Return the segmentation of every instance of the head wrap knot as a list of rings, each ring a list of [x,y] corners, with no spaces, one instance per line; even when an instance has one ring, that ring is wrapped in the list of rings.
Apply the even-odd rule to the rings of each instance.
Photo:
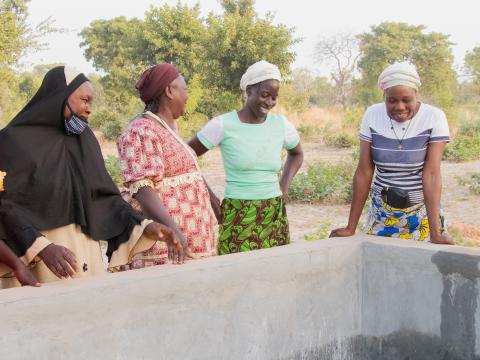
[[[399,62],[391,65],[384,69],[378,79],[378,86],[383,90],[387,89],[394,86],[406,86],[417,90],[421,84],[420,78],[414,65],[407,62]]]
[[[268,62],[264,60],[262,60],[255,63],[249,67],[243,75],[240,81],[240,86],[241,90],[246,91],[247,86],[256,84],[263,81],[272,79],[276,80],[281,81],[281,75],[279,70],[277,66]]]
[[[163,94],[167,86],[179,76],[180,74],[177,68],[173,65],[165,63],[155,65],[146,70],[140,77],[135,86],[139,92],[141,100],[146,104],[156,98]]]

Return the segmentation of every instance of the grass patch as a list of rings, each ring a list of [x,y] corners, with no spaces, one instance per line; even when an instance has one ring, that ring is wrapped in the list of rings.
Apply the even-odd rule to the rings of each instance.
[[[300,174],[296,176],[290,188],[289,196],[292,200],[304,203],[318,203],[322,202],[339,203],[347,203],[351,200],[352,194],[352,178],[355,168],[354,162],[343,162],[336,164],[332,164],[320,161],[308,166],[306,173]]]

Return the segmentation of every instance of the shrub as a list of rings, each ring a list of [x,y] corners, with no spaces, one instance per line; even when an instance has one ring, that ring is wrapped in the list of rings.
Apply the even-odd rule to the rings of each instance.
[[[468,176],[462,177],[457,177],[459,184],[463,186],[467,186],[472,194],[476,195],[480,195],[480,173],[475,173],[471,174],[466,175]]]
[[[463,124],[459,129],[451,145],[448,145],[444,153],[444,159],[456,161],[466,161],[478,159],[480,158],[480,121],[473,122],[468,122]]]
[[[305,125],[303,124],[299,126],[298,125],[297,129],[303,141],[307,140],[311,140],[316,138],[321,135],[321,130],[318,126],[310,125]]]
[[[112,122],[108,122],[102,125],[100,129],[103,134],[105,138],[111,141],[115,141],[121,134],[123,128],[121,123],[116,121]]]
[[[345,111],[342,123],[343,127],[355,130],[357,132],[359,131],[361,122],[363,117],[364,110],[361,108],[353,108]]]
[[[345,162],[333,165],[333,164],[322,162],[318,162],[308,166],[306,173],[297,175],[290,188],[289,195],[292,200],[307,203],[317,203],[325,201],[334,202],[346,203],[351,200],[352,192],[352,178],[354,171],[354,166],[353,162]]]
[[[107,170],[107,171],[114,182],[117,186],[123,184],[123,178],[121,174],[120,163],[119,159],[116,157],[112,155],[108,155],[106,159],[105,160],[105,166]]]
[[[304,235],[304,239],[307,241],[320,240],[327,238],[329,236],[331,228],[331,224],[328,222],[321,222],[319,225],[318,229],[313,233]]]
[[[323,139],[324,143],[329,146],[340,148],[349,148],[358,145],[358,139],[354,136],[344,132],[336,133],[328,132],[324,132]]]
[[[118,121],[116,114],[112,111],[106,110],[99,110],[97,111],[93,111],[92,114],[89,119],[89,124],[92,129],[97,130],[101,130],[102,126],[106,125],[105,124]]]

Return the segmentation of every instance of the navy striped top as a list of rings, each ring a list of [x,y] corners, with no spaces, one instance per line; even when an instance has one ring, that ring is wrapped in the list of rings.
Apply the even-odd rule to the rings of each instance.
[[[382,189],[386,187],[398,187],[409,192],[410,201],[414,204],[423,203],[423,186],[422,179],[423,167],[427,151],[428,144],[434,142],[449,142],[449,130],[447,120],[443,111],[430,105],[422,103],[416,115],[410,120],[400,123],[390,119],[387,113],[385,103],[379,103],[368,108],[363,119],[360,132],[360,139],[371,143],[371,152],[376,171],[371,190],[373,195],[380,194]]]

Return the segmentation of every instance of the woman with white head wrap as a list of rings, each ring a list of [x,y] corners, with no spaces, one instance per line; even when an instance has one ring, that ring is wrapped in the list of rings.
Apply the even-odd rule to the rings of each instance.
[[[378,85],[384,93],[384,102],[369,107],[364,115],[360,132],[360,158],[353,182],[353,197],[347,227],[332,230],[330,237],[354,235],[365,202],[370,191],[372,204],[367,217],[366,230],[367,234],[425,241],[442,244],[454,244],[447,236],[440,204],[441,190],[440,163],[445,145],[449,142],[449,130],[445,114],[440,109],[421,102],[417,92],[421,84],[420,78],[414,66],[406,61],[389,65],[379,76]]]
[[[221,212],[218,251],[220,255],[288,244],[290,240],[288,220],[286,215],[285,202],[292,179],[302,164],[303,155],[298,134],[295,128],[284,116],[273,114],[270,110],[275,106],[279,92],[281,77],[278,67],[266,61],[262,60],[250,66],[241,78],[240,87],[244,93],[245,101],[242,108],[213,118],[189,143],[199,156],[218,145],[222,153],[227,183],[225,198],[220,207],[217,201],[217,209]],[[280,180],[277,175],[281,168],[281,153],[283,147],[289,152]]]

